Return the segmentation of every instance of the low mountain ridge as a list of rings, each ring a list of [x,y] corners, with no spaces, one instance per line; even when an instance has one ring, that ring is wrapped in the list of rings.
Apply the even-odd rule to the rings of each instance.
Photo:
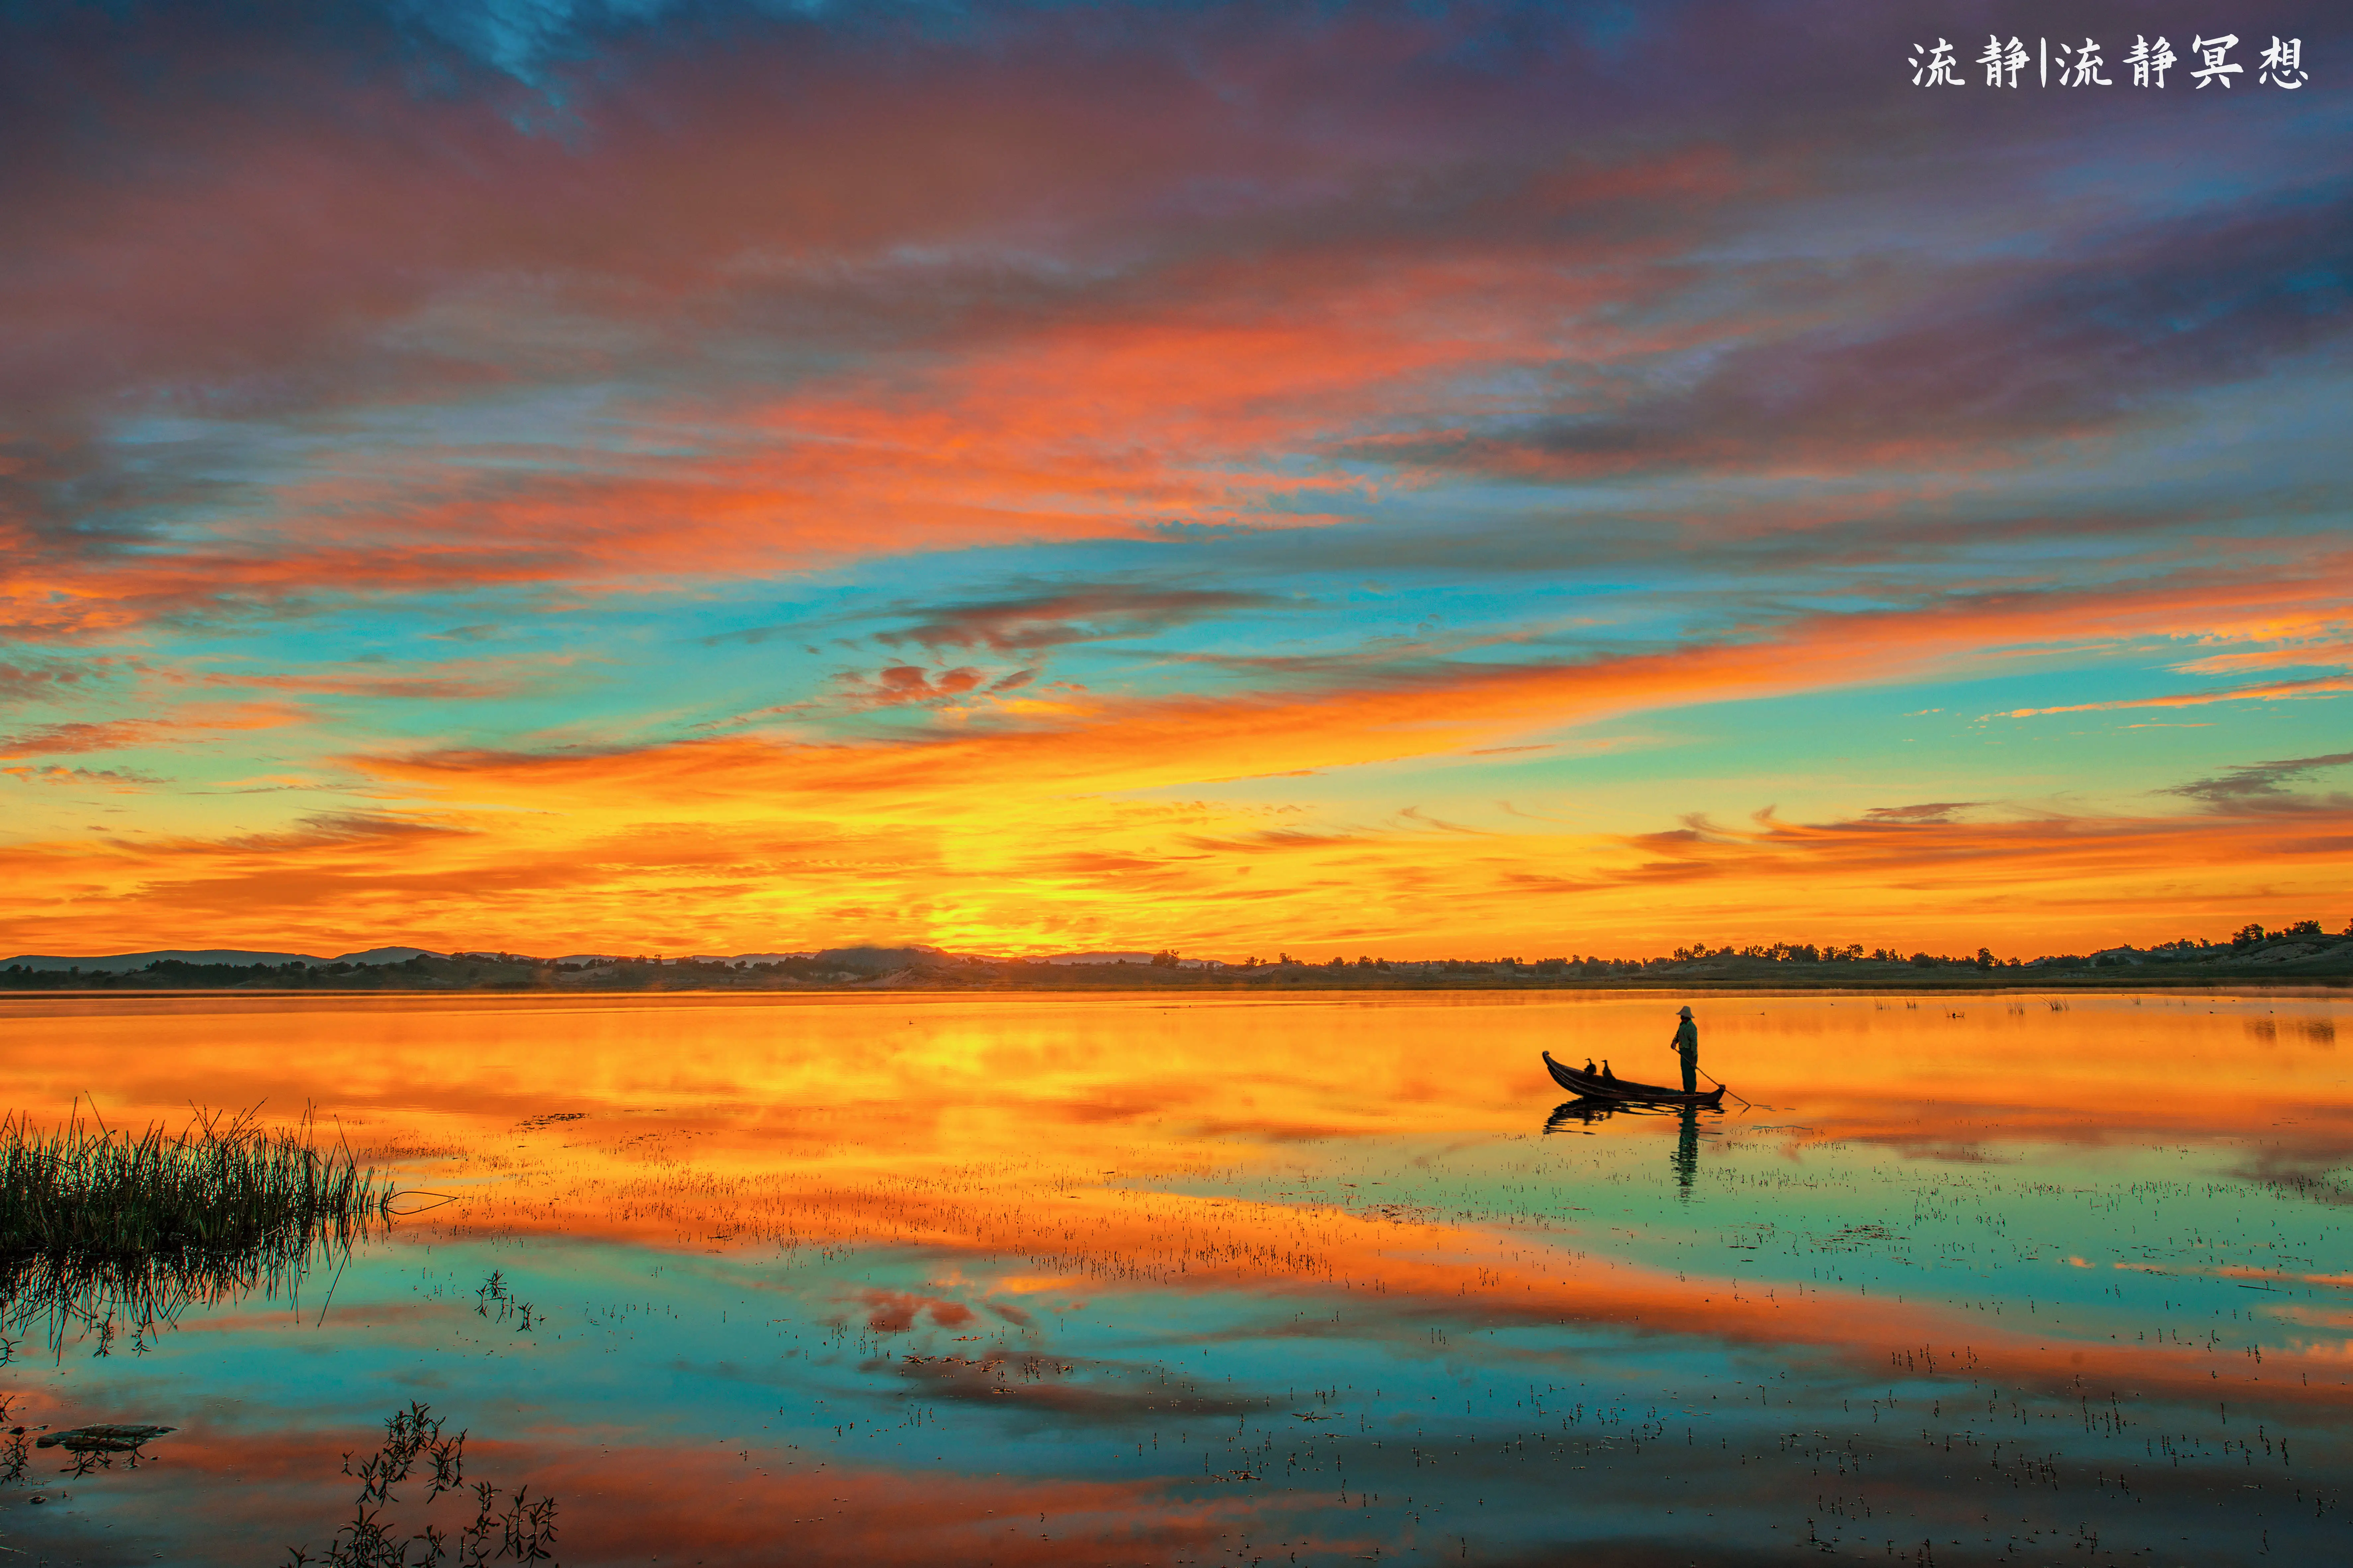
[[[0,961],[0,968],[18,966],[37,972],[133,973],[158,963],[174,962],[199,964],[222,964],[246,967],[299,963],[312,965],[344,963],[375,965],[401,963],[417,956],[439,957],[430,950],[398,946],[375,948],[327,959],[303,953],[244,950],[160,950],[140,952],[84,956],[24,954]]]

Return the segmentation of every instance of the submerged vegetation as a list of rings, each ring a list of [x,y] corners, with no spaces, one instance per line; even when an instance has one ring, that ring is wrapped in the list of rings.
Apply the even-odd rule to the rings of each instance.
[[[530,1498],[528,1486],[518,1487],[501,1507],[501,1489],[485,1480],[467,1485],[464,1475],[465,1430],[444,1437],[442,1418],[432,1415],[428,1405],[416,1402],[386,1419],[385,1439],[375,1454],[354,1466],[346,1453],[342,1472],[360,1481],[353,1519],[335,1534],[323,1558],[311,1556],[306,1547],[288,1547],[288,1568],[317,1563],[332,1568],[425,1568],[448,1561],[463,1568],[480,1568],[501,1558],[525,1563],[549,1560],[556,1536],[554,1498]],[[474,1518],[459,1521],[453,1533],[428,1521],[404,1538],[385,1512],[398,1500],[394,1492],[422,1467],[429,1466],[425,1510],[447,1492],[472,1497]]]
[[[64,1126],[44,1131],[17,1114],[0,1121],[0,1330],[14,1332],[42,1321],[53,1347],[79,1327],[97,1335],[97,1354],[108,1354],[119,1331],[129,1330],[134,1349],[188,1306],[292,1289],[316,1260],[343,1256],[355,1239],[389,1223],[395,1191],[340,1142],[322,1148],[307,1116],[295,1129],[265,1129],[250,1111],[232,1116],[200,1113],[176,1136],[153,1124],[137,1136],[78,1113]]]

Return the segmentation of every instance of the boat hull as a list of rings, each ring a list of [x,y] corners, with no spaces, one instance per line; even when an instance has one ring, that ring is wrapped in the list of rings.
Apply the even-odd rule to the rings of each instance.
[[[1546,1051],[1542,1057],[1551,1076],[1560,1087],[1588,1098],[1654,1103],[1719,1107],[1726,1089],[1721,1084],[1707,1091],[1688,1093],[1673,1089],[1589,1075],[1557,1062]]]

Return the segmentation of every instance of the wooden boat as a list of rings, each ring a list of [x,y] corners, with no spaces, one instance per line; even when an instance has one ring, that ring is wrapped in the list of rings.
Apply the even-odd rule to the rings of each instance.
[[[1669,1088],[1590,1075],[1556,1061],[1546,1051],[1542,1054],[1546,1066],[1557,1085],[1577,1095],[1597,1099],[1720,1108],[1725,1089],[1721,1084],[1710,1090],[1690,1093]]]

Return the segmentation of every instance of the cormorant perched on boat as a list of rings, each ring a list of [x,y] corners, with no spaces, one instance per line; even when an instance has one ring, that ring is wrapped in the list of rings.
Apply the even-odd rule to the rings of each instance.
[[[1600,1077],[1607,1081],[1615,1081],[1615,1076],[1609,1066],[1608,1059],[1604,1058],[1601,1068]]]
[[[1587,1076],[1593,1076],[1597,1070],[1592,1058],[1589,1056],[1583,1070]]]

